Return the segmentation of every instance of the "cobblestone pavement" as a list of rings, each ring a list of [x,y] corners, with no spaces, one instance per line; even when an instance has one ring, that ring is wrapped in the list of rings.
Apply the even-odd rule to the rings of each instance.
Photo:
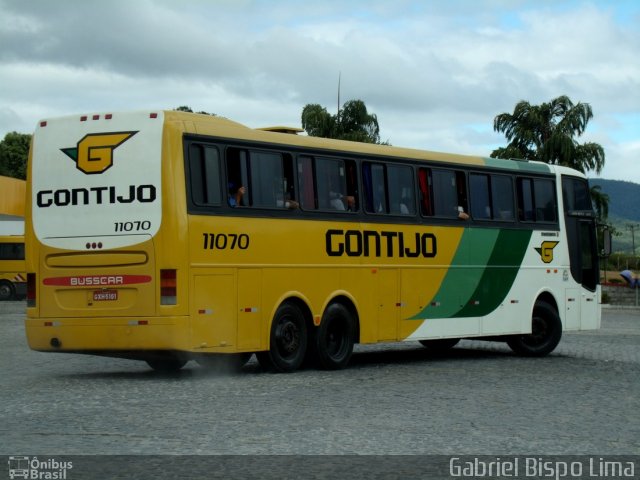
[[[0,409],[0,455],[163,454],[440,454],[539,455],[584,454],[599,455],[640,454],[640,310],[604,310],[601,331],[565,333],[557,350],[544,359],[517,358],[503,344],[465,341],[445,355],[434,355],[416,343],[358,346],[349,369],[334,372],[304,370],[288,375],[266,374],[253,359],[241,373],[232,375],[207,371],[192,362],[179,374],[167,375],[154,372],[141,362],[68,354],[48,354],[30,351],[23,334],[24,302],[0,303]]]

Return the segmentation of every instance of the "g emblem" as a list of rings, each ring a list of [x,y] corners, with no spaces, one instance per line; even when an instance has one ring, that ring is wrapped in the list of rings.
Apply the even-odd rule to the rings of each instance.
[[[88,134],[79,141],[76,148],[65,148],[60,150],[76,162],[76,167],[86,174],[101,174],[113,165],[113,150],[137,133],[137,131],[131,132],[121,132],[94,134]]]
[[[539,248],[534,248],[540,254],[541,258],[544,263],[551,263],[553,260],[553,248],[560,242],[554,241],[544,241]]]

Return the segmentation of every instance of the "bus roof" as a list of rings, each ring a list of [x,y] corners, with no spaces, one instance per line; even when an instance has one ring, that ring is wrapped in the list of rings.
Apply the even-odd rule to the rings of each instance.
[[[148,110],[149,115],[162,114],[166,123],[183,132],[217,137],[250,141],[260,143],[285,145],[319,150],[351,153],[374,157],[391,157],[421,161],[440,162],[452,164],[474,165],[512,171],[521,171],[529,173],[550,173],[554,167],[545,163],[525,160],[499,159],[481,156],[455,154],[387,145],[373,144],[300,135],[303,130],[296,127],[280,127],[252,128],[220,116],[171,110]],[[139,115],[139,112],[90,113],[59,118],[76,117],[82,121],[94,118],[110,118],[123,117],[133,114]],[[39,122],[40,126],[46,125],[47,121],[56,122],[56,118]]]
[[[522,160],[498,159],[487,157],[439,152],[387,145],[373,144],[300,135],[291,135],[302,130],[291,127],[270,127],[253,129],[225,118],[216,116],[175,111],[164,111],[166,122],[181,123],[184,132],[228,138],[234,138],[262,143],[279,144],[330,151],[345,152],[368,155],[374,157],[384,156],[408,159],[490,167],[500,169],[513,170],[537,173],[547,173],[551,171],[550,165],[540,162]]]

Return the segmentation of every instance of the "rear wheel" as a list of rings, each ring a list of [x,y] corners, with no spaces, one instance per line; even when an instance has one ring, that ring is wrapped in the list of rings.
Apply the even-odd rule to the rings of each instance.
[[[562,325],[557,310],[544,301],[537,301],[534,307],[532,317],[532,334],[516,335],[509,338],[506,342],[512,350],[516,353],[523,356],[544,356],[553,351],[560,341],[562,334]]]
[[[299,307],[292,303],[285,303],[278,308],[271,326],[269,351],[256,353],[260,366],[267,370],[284,373],[295,371],[302,364],[307,348],[307,330],[304,316]]]
[[[421,340],[420,339],[420,343],[425,347],[432,351],[437,352],[444,352],[449,350],[459,343],[460,339],[458,338],[447,338],[445,339]]]
[[[13,298],[14,298],[15,292],[14,286],[13,286],[11,282],[7,281],[0,281],[0,301],[9,300]]]
[[[327,369],[340,369],[346,367],[351,357],[356,339],[356,325],[352,314],[343,304],[336,303],[329,306],[325,312],[320,325],[314,333],[312,342],[315,355],[321,367]]]

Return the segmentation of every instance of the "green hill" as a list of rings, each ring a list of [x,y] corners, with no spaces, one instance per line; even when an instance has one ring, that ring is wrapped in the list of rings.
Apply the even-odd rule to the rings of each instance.
[[[609,219],[616,229],[618,234],[613,239],[613,251],[631,254],[635,240],[636,253],[640,253],[640,184],[624,181],[600,179],[589,179],[590,186],[600,186],[602,192],[609,196]],[[635,225],[633,239],[630,225]]]

